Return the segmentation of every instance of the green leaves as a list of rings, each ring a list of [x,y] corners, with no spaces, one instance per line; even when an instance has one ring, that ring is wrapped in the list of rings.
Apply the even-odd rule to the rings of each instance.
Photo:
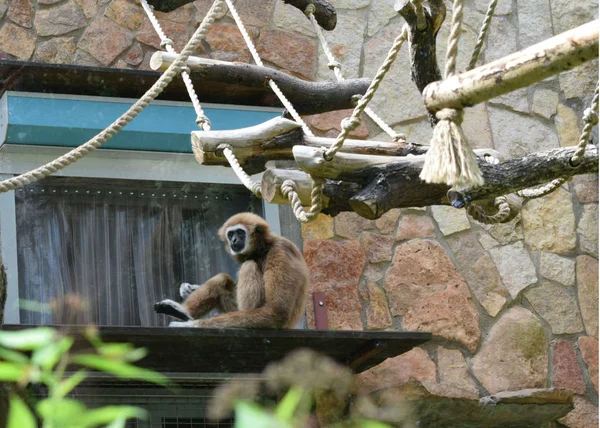
[[[37,428],[37,424],[34,416],[22,400],[17,396],[11,393],[9,404],[9,411],[8,415],[7,428]]]
[[[24,378],[26,375],[27,366],[22,364],[0,362],[0,381],[11,382],[17,382]]]
[[[143,380],[165,386],[169,384],[169,379],[159,373],[153,371],[140,368],[122,361],[111,359],[101,355],[87,354],[72,356],[72,362],[76,363],[89,368],[110,373],[122,379],[130,379]]]
[[[46,399],[39,402],[37,407],[37,411],[44,421],[51,426],[63,428],[84,428],[102,426],[109,424],[116,420],[126,421],[128,419],[133,418],[146,419],[148,415],[144,409],[131,406],[108,406],[96,409],[87,409],[85,405],[76,400],[75,399]]]
[[[50,370],[57,364],[63,354],[69,351],[74,341],[75,340],[69,337],[65,337],[57,342],[52,342],[34,351],[31,359],[32,363],[38,365],[45,370]]]
[[[235,406],[235,428],[245,428],[249,427],[256,428],[292,428],[293,425],[283,422],[275,418],[272,414],[255,403],[244,401],[238,401]]]
[[[25,351],[35,350],[51,343],[56,338],[56,333],[54,329],[45,327],[40,327],[38,328],[21,330],[17,331],[0,331],[0,347]]]

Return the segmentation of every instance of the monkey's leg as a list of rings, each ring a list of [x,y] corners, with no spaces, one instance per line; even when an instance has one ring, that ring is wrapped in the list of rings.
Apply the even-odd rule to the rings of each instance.
[[[182,305],[170,299],[166,299],[162,301],[154,304],[154,309],[156,313],[160,313],[172,316],[179,319],[186,321],[193,319]]]
[[[286,311],[276,310],[269,307],[262,307],[257,309],[238,311],[219,315],[209,318],[183,322],[174,322],[170,323],[170,327],[189,327],[212,328],[245,328],[272,329],[283,328],[287,321],[288,315]]]
[[[235,294],[236,283],[229,275],[222,273],[213,277],[191,293],[183,303],[182,306],[191,317],[193,319],[197,319],[205,315],[215,308],[221,312],[228,312],[237,310],[236,298]]]

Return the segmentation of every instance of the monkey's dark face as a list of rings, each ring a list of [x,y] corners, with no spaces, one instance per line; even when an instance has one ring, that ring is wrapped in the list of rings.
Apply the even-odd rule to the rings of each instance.
[[[239,224],[237,225],[231,226],[226,229],[226,237],[230,252],[233,255],[237,255],[244,254],[248,250],[249,244],[249,236],[248,229],[243,225]]]

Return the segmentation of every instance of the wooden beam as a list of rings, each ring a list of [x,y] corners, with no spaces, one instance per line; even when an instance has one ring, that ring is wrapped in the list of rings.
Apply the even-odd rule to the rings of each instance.
[[[277,117],[256,126],[226,131],[193,131],[191,137],[196,158],[201,164],[229,166],[227,160],[218,149],[223,143],[231,146],[242,167],[251,174],[263,171],[267,160],[293,160],[292,147],[296,145],[305,145],[311,147],[330,147],[335,139],[309,136],[304,134],[299,124],[283,117]],[[390,142],[383,142],[348,139],[340,151],[344,152],[371,155],[404,156],[411,154],[421,154],[426,152],[426,147],[413,144]]]
[[[425,26],[419,29],[419,22],[412,3],[410,0],[397,0],[394,6],[394,8],[405,20],[410,30],[408,38],[409,50],[411,69],[411,78],[420,93],[422,93],[426,86],[433,82],[442,80],[442,76],[439,69],[436,52],[436,41],[438,32],[446,16],[446,7],[443,0],[430,1],[423,5],[425,22]],[[438,121],[434,114],[429,113],[430,124],[435,125]]]
[[[572,68],[598,57],[600,19],[591,22],[556,36],[525,49],[469,71],[456,75],[442,81],[431,83],[424,89],[423,96],[427,109],[431,112],[435,112],[443,108],[465,108],[486,101],[506,93],[525,87]]]
[[[323,157],[324,150],[321,148],[302,146],[294,146],[293,152],[296,162],[301,169],[311,175],[324,178],[345,180],[350,181],[361,181],[365,179],[369,179],[382,168],[398,164],[410,166],[411,171],[422,168],[424,160],[424,155],[392,156],[375,156],[351,153],[338,152],[332,161],[326,161]],[[492,149],[476,149],[475,153],[481,157],[488,155],[498,157],[499,153]]]
[[[307,5],[311,3],[315,5],[316,10],[314,14],[318,24],[326,30],[332,30],[335,28],[337,21],[336,9],[326,0],[282,0],[287,4],[296,7],[304,13]],[[154,7],[155,10],[162,12],[169,12],[194,1],[195,0],[147,0],[150,5]]]
[[[460,206],[472,202],[487,200],[523,189],[546,183],[560,176],[569,177],[580,174],[598,173],[598,148],[589,144],[581,164],[576,168],[570,167],[569,160],[575,151],[576,147],[559,148],[544,152],[530,154],[524,157],[511,159],[498,164],[490,164],[481,160],[480,165],[485,181],[483,186],[464,192],[453,192],[453,205]],[[378,167],[371,169],[372,179],[365,187],[350,200],[350,205],[354,211],[365,218],[376,219],[392,208],[415,207],[434,205],[449,205],[447,194],[449,189],[446,185],[425,183],[418,178],[422,167],[422,161],[407,161]]]
[[[304,115],[316,114],[326,112],[354,108],[352,97],[356,95],[364,95],[370,84],[370,78],[347,79],[341,82],[324,81],[320,82],[312,82],[303,80],[272,68],[237,62],[229,62],[202,58],[193,56],[188,59],[187,64],[191,71],[191,78],[200,87],[204,80],[236,85],[247,88],[263,88],[267,86],[267,80],[270,79],[274,81],[294,106],[298,113]],[[157,51],[151,56],[150,67],[154,70],[165,71],[173,61],[177,58],[177,54]]]
[[[261,184],[261,190],[264,200],[270,203],[281,204],[290,204],[289,200],[282,195],[281,190],[281,186],[285,180],[291,180],[295,182],[297,187],[297,191],[303,206],[310,206],[311,200],[310,195],[312,187],[312,180],[309,175],[301,171],[292,169],[269,168],[263,173]],[[326,180],[323,188],[322,213],[334,216],[344,211],[352,211],[349,202],[350,198],[362,189],[362,185],[356,183],[330,180]]]

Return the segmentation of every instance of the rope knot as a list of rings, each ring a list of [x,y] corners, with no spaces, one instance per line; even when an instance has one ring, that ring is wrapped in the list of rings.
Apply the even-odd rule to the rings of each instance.
[[[196,123],[201,129],[206,130],[210,130],[211,126],[211,121],[204,115],[198,115],[195,121],[196,121]],[[205,129],[205,125],[207,128],[209,129]]]
[[[166,49],[167,46],[169,46],[173,47],[174,43],[170,38],[165,38],[161,41],[160,46],[161,48]]]
[[[314,15],[315,11],[316,13],[316,8],[314,4],[313,3],[309,3],[306,7],[304,12],[306,16]]]
[[[594,125],[598,123],[598,113],[594,110],[592,108],[588,108],[584,110],[583,120],[587,123]]]
[[[447,120],[453,122],[457,124],[462,124],[464,117],[464,110],[460,109],[444,108],[436,113],[436,117],[440,120]]]
[[[361,123],[361,121],[357,118],[351,116],[343,119],[341,122],[342,129],[349,131],[351,131],[357,128]]]
[[[338,61],[334,60],[330,60],[327,65],[330,70],[338,69],[341,70],[342,68],[342,64]]]
[[[182,74],[183,73],[187,73],[188,75],[191,74],[191,70],[187,65],[183,65],[180,70]]]

